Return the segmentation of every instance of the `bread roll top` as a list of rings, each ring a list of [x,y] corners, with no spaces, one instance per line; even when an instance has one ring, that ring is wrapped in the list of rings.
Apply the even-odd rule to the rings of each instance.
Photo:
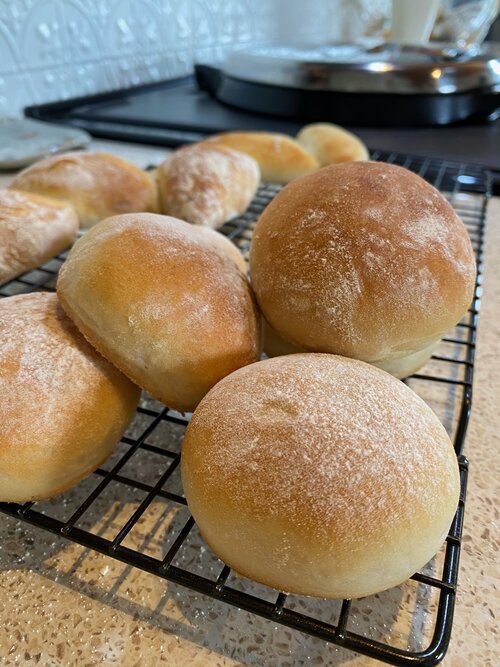
[[[236,368],[259,359],[261,345],[260,320],[246,277],[236,263],[232,246],[227,247],[217,233],[170,217],[150,214],[130,214],[110,218],[97,225],[75,244],[59,274],[57,289],[65,310],[95,347],[132,379],[158,399],[177,409],[191,410],[214,383]]]
[[[156,170],[156,177],[160,198],[162,212],[194,224],[216,228],[245,211],[253,199],[260,180],[260,172],[257,162],[247,154],[222,146],[211,146],[205,142],[179,149],[167,158]]]
[[[90,346],[62,310],[55,294],[33,293],[0,299],[0,392],[2,396],[0,407],[0,500],[19,501],[49,497],[63,490],[90,472],[109,456],[134,413],[139,397],[139,388],[134,385]]]
[[[428,561],[443,542],[458,503],[459,481],[457,461],[449,437],[434,413],[412,390],[383,371],[359,361],[326,354],[294,354],[257,363],[236,371],[216,385],[201,402],[188,425],[182,451],[182,478],[188,505],[205,539],[215,552],[239,573],[285,591],[329,597],[360,597],[399,583]]]
[[[360,161],[369,160],[369,153],[363,142],[354,134],[339,126],[329,123],[315,123],[303,127],[297,135],[297,141],[310,153],[316,158],[321,167],[326,165],[352,161]]]

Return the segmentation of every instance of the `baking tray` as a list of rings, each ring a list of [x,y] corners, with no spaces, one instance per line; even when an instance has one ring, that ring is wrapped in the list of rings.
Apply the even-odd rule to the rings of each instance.
[[[436,411],[452,439],[460,467],[461,493],[457,512],[441,552],[403,585],[363,600],[329,601],[283,594],[237,576],[204,546],[186,506],[179,475],[180,446],[189,415],[183,416],[143,394],[136,417],[110,460],[77,486],[53,500],[21,504],[0,503],[0,511],[179,585],[268,619],[277,631],[288,627],[324,641],[396,665],[436,665],[444,656],[451,637],[464,515],[468,462],[462,453],[471,410],[475,343],[482,289],[483,245],[487,205],[491,192],[491,174],[477,166],[376,151],[371,158],[405,166],[430,181],[448,197],[468,229],[477,259],[478,270],[473,303],[462,321],[444,339],[429,363],[417,374],[405,380]],[[247,212],[221,229],[246,256],[257,217],[281,187],[263,183]],[[67,253],[63,253],[37,269],[1,286],[0,297],[40,290],[54,290],[58,271]],[[113,488],[114,518],[109,519],[106,498]],[[146,518],[154,511],[160,517],[151,529]],[[326,657],[335,647],[325,644],[320,653]]]

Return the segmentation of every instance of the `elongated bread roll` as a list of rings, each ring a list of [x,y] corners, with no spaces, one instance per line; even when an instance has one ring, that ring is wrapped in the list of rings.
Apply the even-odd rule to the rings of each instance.
[[[407,386],[381,370],[359,361],[327,354],[298,354],[267,360],[242,368],[222,380],[204,397],[190,420],[182,447],[182,482],[188,505],[204,538],[213,551],[238,573],[285,592],[336,598],[358,598],[398,585],[425,565],[440,548],[450,527],[459,500],[459,474],[456,456],[448,435],[431,409]]]
[[[287,135],[264,132],[245,132],[229,132],[215,135],[201,143],[216,146],[227,146],[252,156],[259,163],[262,180],[279,183],[286,183],[298,177],[311,173],[319,167],[318,161],[296,141]]]
[[[65,310],[85,336],[101,353],[134,381],[164,403],[181,411],[191,411],[211,387],[228,373],[259,358],[261,351],[261,322],[248,281],[236,262],[233,248],[225,247],[217,232],[165,216],[146,214],[131,214],[109,218],[91,229],[73,247],[59,274],[57,291]]]
[[[245,153],[221,146],[213,146],[203,143],[182,148],[176,151],[155,170],[162,212],[191,223],[216,229],[227,221],[241,214],[247,209],[255,194],[260,180],[260,172],[257,162]]]
[[[13,180],[10,187],[61,199],[73,205],[78,214],[81,227],[88,227],[111,215],[139,211],[158,211],[156,186],[151,176],[133,164],[123,159],[105,152],[74,152],[47,158],[30,166],[18,174]]]
[[[75,240],[78,227],[78,218],[72,207],[60,201],[33,194],[6,189],[0,189],[0,284],[12,279],[42,264],[65,249]]]
[[[363,142],[354,134],[339,126],[329,123],[316,123],[305,126],[301,129],[296,138],[299,143],[316,158],[321,166],[351,161],[360,161],[369,160],[369,153]]]
[[[20,502],[51,497],[65,490],[93,471],[109,456],[131,420],[138,402],[140,390],[90,346],[62,310],[55,294],[31,293],[0,299],[0,473],[0,501]]]

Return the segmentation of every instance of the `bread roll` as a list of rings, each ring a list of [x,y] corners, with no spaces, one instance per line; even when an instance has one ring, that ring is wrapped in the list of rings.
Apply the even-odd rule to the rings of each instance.
[[[65,490],[93,471],[110,455],[132,417],[139,399],[140,390],[103,358],[86,342],[60,308],[55,294],[33,293],[4,298],[0,302],[0,439],[0,501],[21,502],[51,497]]]
[[[250,254],[250,275],[258,302],[267,321],[284,339],[310,351],[336,353],[377,364],[390,364],[386,370],[403,377],[424,363],[443,334],[455,325],[465,313],[472,300],[475,278],[475,261],[467,230],[450,205],[435,188],[413,173],[398,166],[372,162],[352,162],[326,167],[285,187],[266,208],[255,227]]]
[[[73,205],[78,213],[81,227],[88,227],[111,215],[139,211],[158,211],[157,195],[155,183],[149,174],[123,159],[105,152],[76,152],[59,155],[42,160],[20,172],[13,180],[10,187],[61,199]]]
[[[0,284],[10,280],[38,266],[65,249],[75,240],[78,227],[78,220],[74,209],[62,202],[32,194],[6,189],[0,189]]]
[[[262,180],[280,183],[286,183],[296,178],[315,171],[319,166],[317,160],[292,138],[286,135],[264,132],[228,132],[213,136],[202,143],[214,146],[226,146],[247,154],[254,158],[259,164]]]
[[[188,505],[205,540],[215,553],[238,573],[281,591],[330,598],[358,598],[398,585],[427,563],[444,542],[459,499],[459,475],[456,457],[447,433],[431,409],[408,387],[381,370],[350,358],[321,354],[299,354],[267,360],[236,371],[216,385],[201,402],[188,425],[182,449],[182,482]]]
[[[243,213],[249,206],[257,190],[260,179],[260,171],[256,161],[244,153],[222,146],[211,146],[203,143],[189,146],[176,151],[155,170],[162,212],[195,224],[215,228],[222,226],[225,222]]]
[[[211,387],[228,373],[259,358],[261,350],[260,318],[245,276],[217,239],[217,233],[170,217],[148,214],[131,214],[109,218],[97,225],[75,244],[59,274],[57,289],[63,307],[89,341],[106,357],[134,381],[164,403],[183,412],[192,410]]]
[[[369,160],[369,153],[365,145],[357,136],[341,127],[330,123],[316,123],[305,126],[301,129],[297,136],[297,141],[310,153],[316,158],[321,167],[326,165],[352,161],[362,161]]]

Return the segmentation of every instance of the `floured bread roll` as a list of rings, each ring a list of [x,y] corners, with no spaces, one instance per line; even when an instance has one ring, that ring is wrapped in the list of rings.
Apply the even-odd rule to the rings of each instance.
[[[21,502],[51,497],[65,490],[93,471],[108,458],[132,418],[139,399],[140,390],[93,349],[80,334],[59,305],[55,294],[33,293],[9,297],[0,300],[0,468],[0,501]]]
[[[164,403],[183,412],[192,410],[211,387],[228,373],[259,358],[261,351],[261,329],[260,316],[247,280],[236,261],[233,248],[228,249],[217,232],[193,225],[170,217],[150,214],[131,214],[109,218],[91,229],[73,247],[59,274],[57,289],[63,307],[89,341],[106,357],[134,381]]]
[[[257,162],[246,154],[221,146],[211,146],[204,143],[181,148],[168,157],[156,170],[156,176],[162,212],[188,222],[217,229],[227,221],[241,214],[247,209],[255,194],[260,180],[260,172]]]
[[[220,146],[226,146],[248,154],[258,162],[263,180],[278,183],[286,183],[296,178],[315,171],[319,166],[318,161],[296,141],[287,135],[267,132],[228,132],[215,135],[204,141],[203,145]]]
[[[323,166],[350,161],[362,161],[369,160],[369,153],[363,142],[354,134],[339,126],[328,123],[315,123],[306,126],[301,129],[297,136],[297,141],[318,160],[320,166]]]
[[[385,372],[359,361],[327,354],[298,354],[262,361],[236,371],[217,384],[200,403],[188,425],[182,448],[182,482],[188,505],[205,541],[223,561],[242,575],[285,592],[335,598],[359,598],[399,584],[421,568],[432,558],[445,540],[459,500],[459,474],[456,456],[448,435],[431,409],[409,388]]]
[[[371,162],[350,162],[324,168],[311,175],[295,181],[282,190],[265,209],[254,230],[250,254],[250,273],[253,288],[265,319],[282,338],[309,351],[341,354],[379,365],[400,378],[423,366],[444,333],[453,327],[467,311],[472,299],[476,273],[474,256],[467,230],[449,203],[434,187],[412,172],[394,165]]]
[[[73,208],[63,202],[33,194],[6,189],[0,189],[0,284],[12,279],[28,271],[37,267],[67,248],[75,240],[78,228],[78,219]]]
[[[73,205],[79,217],[81,227],[88,227],[111,215],[137,211],[158,211],[156,186],[150,175],[130,162],[111,154],[103,152],[75,152],[55,156],[39,161],[19,173],[11,183],[10,188],[32,192],[64,200]]]

